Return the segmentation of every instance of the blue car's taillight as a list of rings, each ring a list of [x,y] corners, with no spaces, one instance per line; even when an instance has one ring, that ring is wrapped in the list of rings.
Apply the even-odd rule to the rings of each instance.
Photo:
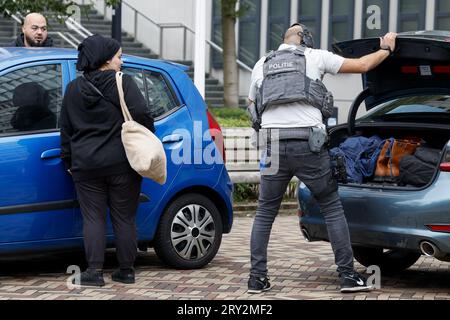
[[[211,136],[217,147],[221,153],[223,160],[224,164],[226,161],[226,153],[223,134],[221,128],[219,124],[208,110],[207,109],[207,114],[210,130]]]

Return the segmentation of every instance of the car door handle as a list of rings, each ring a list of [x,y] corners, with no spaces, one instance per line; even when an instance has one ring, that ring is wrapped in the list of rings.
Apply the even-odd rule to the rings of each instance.
[[[41,155],[41,159],[50,159],[60,157],[61,151],[62,150],[58,148],[56,149],[52,149],[44,151]]]
[[[162,140],[163,143],[171,143],[178,142],[183,140],[183,136],[178,134],[172,134],[174,135],[169,135],[164,137]]]

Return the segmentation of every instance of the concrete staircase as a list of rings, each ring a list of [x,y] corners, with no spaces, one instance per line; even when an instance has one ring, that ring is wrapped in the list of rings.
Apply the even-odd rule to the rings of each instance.
[[[111,36],[111,21],[107,20],[95,10],[90,10],[88,17],[82,16],[81,23],[84,27],[93,33],[97,33],[109,37]],[[158,55],[153,52],[149,49],[145,47],[132,36],[122,31],[122,47],[124,53],[153,59],[157,59]],[[212,77],[207,72],[206,77],[206,102],[209,107],[223,107],[223,87],[218,80]],[[13,38],[13,19],[0,16],[0,47],[6,46],[12,42]],[[66,26],[53,19],[49,19],[48,23],[50,32],[68,32]],[[71,47],[67,42],[63,42],[58,36],[51,36],[54,40],[54,45],[58,47]],[[194,70],[192,61],[175,61],[189,66],[190,68],[187,72],[190,77],[193,78]],[[245,108],[245,99],[240,99],[240,106]],[[75,32],[70,33],[79,38]],[[18,27],[18,33],[20,33],[20,27]]]

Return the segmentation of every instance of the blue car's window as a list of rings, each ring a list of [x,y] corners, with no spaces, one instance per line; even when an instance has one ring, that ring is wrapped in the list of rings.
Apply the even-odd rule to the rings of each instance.
[[[127,74],[131,76],[136,83],[137,85],[144,97],[146,96],[145,89],[144,78],[142,70],[139,69],[125,68],[121,71],[125,74]]]
[[[171,88],[164,78],[164,76],[158,72],[131,68],[123,68],[123,72],[133,77],[144,96],[145,96],[152,115],[155,118],[159,117],[178,107],[179,103]]]
[[[162,75],[158,73],[144,70],[147,92],[149,103],[153,117],[158,117],[170,111],[179,106],[170,88]]]
[[[151,113],[154,118],[160,117],[174,109],[180,105],[172,89],[165,79],[163,75],[157,72],[127,67],[122,68],[123,73],[131,76],[136,83],[141,92],[146,99],[148,105]],[[81,71],[77,71],[76,77],[83,75]]]
[[[43,65],[28,67],[13,71],[0,77],[0,133],[32,131],[54,129],[58,128],[57,121],[62,100],[62,83],[61,66],[58,64]]]
[[[439,115],[442,122],[450,116],[450,95],[420,95],[416,96],[410,96],[394,99],[381,104],[373,109],[367,114],[357,120],[367,122],[382,120],[396,119],[400,117],[413,119],[430,115]]]

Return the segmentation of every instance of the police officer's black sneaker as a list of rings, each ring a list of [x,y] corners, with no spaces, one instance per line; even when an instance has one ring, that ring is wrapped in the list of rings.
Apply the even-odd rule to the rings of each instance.
[[[258,294],[267,291],[271,289],[271,286],[269,281],[269,277],[263,277],[253,276],[251,275],[248,281],[248,288],[247,293],[252,294]]]
[[[80,274],[79,283],[76,283],[77,277],[76,277],[72,280],[72,284],[84,286],[96,286],[100,287],[105,286],[105,283],[103,277],[103,272],[100,270],[92,269],[88,269]]]
[[[113,272],[112,275],[112,280],[118,282],[129,284],[135,283],[135,274],[134,269],[128,268],[130,269],[119,269]]]
[[[365,291],[369,291],[373,290],[373,286],[367,285],[366,279],[358,273],[354,271],[353,272],[343,273],[340,275],[341,281],[341,287],[340,291],[343,293],[348,293]]]

